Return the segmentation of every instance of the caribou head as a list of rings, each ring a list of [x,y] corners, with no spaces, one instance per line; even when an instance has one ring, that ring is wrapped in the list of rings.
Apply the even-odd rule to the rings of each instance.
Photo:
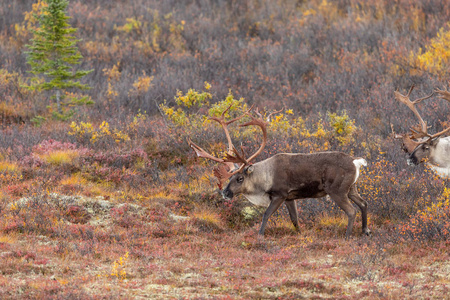
[[[417,104],[424,100],[431,98],[435,93],[441,98],[450,101],[450,94],[448,91],[436,89],[434,92],[427,96],[411,101],[409,96],[414,88],[414,84],[405,96],[397,91],[394,91],[395,99],[404,104],[412,111],[419,121],[420,124],[410,127],[410,133],[396,134],[393,129],[394,138],[402,140],[402,148],[408,154],[407,165],[417,165],[423,162],[427,162],[440,174],[450,172],[450,138],[440,138],[445,134],[450,131],[450,126],[434,134],[429,134],[427,123],[423,120],[416,107]]]
[[[190,146],[196,153],[198,157],[206,158],[218,162],[219,164],[214,170],[214,174],[219,181],[218,186],[221,191],[224,184],[229,179],[231,180],[222,193],[223,197],[230,200],[237,191],[234,187],[242,186],[244,179],[243,175],[252,173],[252,162],[263,150],[267,142],[267,123],[257,109],[255,113],[258,117],[255,117],[251,112],[253,107],[252,107],[236,118],[226,121],[225,116],[226,112],[231,108],[231,104],[225,111],[223,111],[220,117],[210,117],[209,120],[213,120],[220,124],[224,131],[228,144],[228,150],[224,158],[219,158],[212,155],[188,139],[188,143]],[[247,159],[243,148],[240,153],[234,146],[227,126],[243,118],[244,116],[248,116],[251,120],[238,126],[241,127],[252,126],[252,125],[260,127],[263,136],[263,140],[258,150]],[[270,113],[266,120],[270,120],[270,118],[273,114],[281,112],[281,110]]]

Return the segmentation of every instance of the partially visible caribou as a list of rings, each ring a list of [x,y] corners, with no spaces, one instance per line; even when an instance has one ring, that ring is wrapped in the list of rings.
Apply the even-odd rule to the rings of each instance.
[[[403,144],[403,150],[408,153],[408,157],[407,161],[408,165],[417,165],[423,162],[425,162],[440,176],[444,178],[450,178],[450,137],[443,138],[442,136],[450,131],[450,126],[435,134],[429,134],[427,125],[420,115],[415,106],[415,105],[431,97],[436,93],[441,98],[450,102],[450,92],[438,89],[428,96],[411,101],[409,97],[414,87],[414,84],[410,89],[407,95],[403,95],[396,91],[394,93],[397,100],[407,106],[419,120],[419,125],[410,128],[410,133],[398,134],[394,134],[394,138],[401,139]]]
[[[351,235],[357,212],[352,202],[358,206],[362,213],[362,234],[370,235],[370,231],[367,226],[367,202],[360,197],[357,190],[356,183],[359,177],[361,166],[368,165],[363,158],[354,157],[341,152],[323,152],[307,154],[293,153],[279,153],[265,160],[255,163],[250,162],[262,152],[266,144],[267,138],[266,122],[260,113],[256,110],[257,117],[250,113],[251,109],[247,111],[241,116],[226,122],[224,115],[229,108],[223,112],[221,117],[210,118],[220,124],[224,130],[229,146],[228,151],[225,158],[218,158],[208,153],[188,139],[189,146],[196,151],[197,156],[210,159],[219,163],[214,172],[219,181],[219,189],[229,178],[229,182],[221,193],[225,199],[230,199],[241,193],[253,204],[266,207],[258,237],[263,238],[267,222],[271,215],[285,202],[292,222],[295,228],[299,228],[297,207],[296,206],[295,199],[312,198],[318,198],[329,195],[343,211],[347,214],[348,222],[346,233],[347,238]],[[248,158],[236,150],[232,143],[227,126],[245,116],[250,117],[250,121],[239,126],[257,125],[262,130],[263,140],[258,150]]]

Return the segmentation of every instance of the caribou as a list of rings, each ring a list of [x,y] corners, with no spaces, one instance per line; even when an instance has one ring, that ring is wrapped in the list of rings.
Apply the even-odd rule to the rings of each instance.
[[[256,109],[254,116],[251,108],[238,117],[228,121],[225,120],[225,114],[231,106],[222,112],[221,117],[211,117],[210,119],[219,123],[225,132],[228,143],[228,150],[224,158],[215,157],[188,139],[189,146],[195,151],[197,156],[217,162],[218,166],[213,171],[219,182],[219,188],[224,199],[228,200],[240,194],[255,205],[266,207],[258,234],[258,239],[263,239],[266,225],[270,217],[284,202],[295,230],[299,230],[298,213],[295,200],[307,198],[321,198],[328,195],[347,214],[348,221],[345,236],[350,238],[357,212],[352,202],[358,206],[362,214],[362,233],[367,235],[371,233],[367,225],[367,203],[358,193],[356,183],[360,174],[360,168],[368,164],[363,158],[353,157],[343,152],[322,152],[306,154],[300,153],[279,153],[262,161],[251,163],[263,150],[267,142],[267,121],[263,117]],[[234,147],[227,126],[245,116],[251,120],[238,126],[242,127],[254,125],[259,127],[262,132],[262,143],[254,154],[247,158],[243,150],[239,151]],[[226,187],[222,190],[223,184],[228,181]]]
[[[428,133],[428,126],[419,113],[416,107],[421,101],[431,98],[436,92],[437,96],[450,102],[450,92],[437,89],[430,95],[411,101],[409,96],[414,88],[414,84],[410,89],[408,93],[404,95],[397,91],[394,91],[395,99],[406,106],[412,111],[419,121],[418,125],[410,127],[410,133],[396,134],[392,126],[393,137],[402,140],[402,149],[408,154],[407,165],[414,166],[424,162],[442,178],[450,178],[450,137],[441,137],[450,131],[450,126],[437,133],[433,134]]]

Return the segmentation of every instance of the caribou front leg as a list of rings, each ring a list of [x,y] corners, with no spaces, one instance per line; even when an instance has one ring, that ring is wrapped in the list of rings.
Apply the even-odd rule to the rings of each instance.
[[[264,234],[266,225],[270,217],[280,206],[285,200],[285,197],[284,197],[277,195],[272,195],[270,196],[271,202],[265,213],[264,213],[261,225],[258,235],[258,239],[263,240],[264,238]]]

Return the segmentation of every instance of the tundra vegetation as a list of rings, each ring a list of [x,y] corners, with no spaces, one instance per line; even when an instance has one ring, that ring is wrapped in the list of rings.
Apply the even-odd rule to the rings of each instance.
[[[425,163],[409,169],[398,141],[393,138],[390,124],[399,132],[415,125],[413,114],[395,99],[394,91],[407,91],[414,83],[417,99],[436,89],[449,91],[450,37],[450,2],[437,0],[239,1],[212,0],[196,1],[70,1],[67,7],[67,23],[76,30],[77,46],[83,58],[77,70],[94,70],[79,80],[92,88],[83,92],[95,103],[90,106],[73,106],[69,121],[54,117],[45,93],[25,87],[31,83],[26,53],[45,1],[13,0],[0,2],[0,299],[95,299],[102,298],[203,299],[279,299],[324,298],[349,299],[444,298],[449,294],[450,180],[438,177]],[[284,109],[269,121],[267,144],[258,161],[282,152],[342,151],[368,160],[358,179],[359,194],[369,203],[368,221],[373,237],[359,237],[362,216],[358,213],[351,239],[345,240],[346,217],[332,201],[311,199],[298,201],[299,233],[292,227],[286,208],[280,209],[270,218],[265,231],[266,247],[259,246],[256,237],[263,212],[241,197],[226,202],[218,193],[211,163],[197,159],[185,140],[190,137],[218,158],[226,152],[226,140],[221,128],[207,119],[218,115],[231,104],[228,117],[233,118],[254,105],[267,112]],[[417,106],[432,132],[440,132],[449,126],[449,102],[440,98]],[[232,139],[248,153],[254,153],[261,142],[256,127],[232,130]],[[78,98],[77,92],[69,89],[62,92],[68,98]]]

